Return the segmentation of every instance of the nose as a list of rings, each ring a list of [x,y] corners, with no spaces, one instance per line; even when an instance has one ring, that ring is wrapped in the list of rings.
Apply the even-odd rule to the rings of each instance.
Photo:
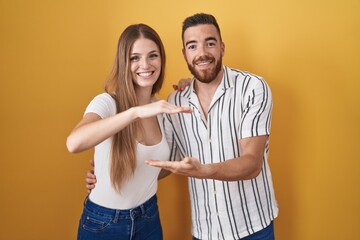
[[[149,65],[149,60],[146,58],[142,58],[140,62],[140,64],[143,69],[147,69],[148,68],[150,64]]]
[[[198,47],[198,55],[201,56],[207,55],[207,50],[205,45],[201,45],[199,46]]]

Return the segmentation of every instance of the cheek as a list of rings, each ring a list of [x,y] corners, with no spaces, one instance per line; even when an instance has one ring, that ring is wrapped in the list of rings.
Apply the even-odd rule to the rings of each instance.
[[[157,60],[155,64],[157,69],[161,70],[162,69],[162,65],[161,60],[162,59]]]
[[[131,63],[130,68],[131,73],[134,74],[135,73],[137,68],[137,64],[135,63]]]
[[[135,79],[137,75],[136,74],[137,71],[139,67],[137,63],[132,63],[130,66],[130,71],[133,79]]]
[[[188,62],[186,63],[192,65],[193,57],[192,59],[191,55],[186,55],[185,57],[185,61]]]
[[[190,63],[192,63],[192,57],[190,53],[188,52],[184,52],[183,56],[184,56],[185,61],[189,64]]]
[[[133,65],[135,64],[131,64],[130,69],[131,76],[133,81],[135,81],[137,79],[136,70],[137,68]]]

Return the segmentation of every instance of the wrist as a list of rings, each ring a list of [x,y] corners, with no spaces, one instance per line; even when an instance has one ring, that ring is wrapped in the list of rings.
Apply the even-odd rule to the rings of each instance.
[[[202,173],[202,178],[213,179],[215,179],[218,167],[217,164],[204,164],[203,166],[203,170],[201,171]]]
[[[129,109],[131,117],[133,120],[137,120],[137,119],[141,118],[139,112],[139,107],[137,106],[133,107],[132,107]]]

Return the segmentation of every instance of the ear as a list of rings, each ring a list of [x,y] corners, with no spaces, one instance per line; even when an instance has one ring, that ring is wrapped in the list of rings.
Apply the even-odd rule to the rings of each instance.
[[[185,60],[186,60],[186,53],[185,48],[182,48],[182,53]]]
[[[225,46],[224,42],[221,42],[221,49],[222,57],[224,57],[225,53]]]

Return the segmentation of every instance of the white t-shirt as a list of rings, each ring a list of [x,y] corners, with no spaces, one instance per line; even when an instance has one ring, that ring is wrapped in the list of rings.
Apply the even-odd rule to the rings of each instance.
[[[155,167],[151,167],[143,162],[147,159],[164,160],[169,160],[170,152],[169,147],[163,132],[163,126],[162,115],[158,115],[158,120],[162,134],[162,140],[157,145],[147,146],[137,143],[137,149],[136,153],[137,159],[137,166],[133,176],[128,179],[122,186],[120,193],[116,191],[111,182],[110,175],[110,157],[112,137],[107,139],[95,146],[94,160],[95,162],[95,174],[97,178],[97,182],[95,187],[91,192],[89,196],[90,200],[97,204],[108,208],[117,209],[130,209],[142,204],[153,196],[157,190],[157,180],[160,169]],[[102,119],[112,116],[116,114],[116,106],[115,101],[108,93],[102,93],[94,98],[87,107],[85,114],[90,112],[98,114]]]

